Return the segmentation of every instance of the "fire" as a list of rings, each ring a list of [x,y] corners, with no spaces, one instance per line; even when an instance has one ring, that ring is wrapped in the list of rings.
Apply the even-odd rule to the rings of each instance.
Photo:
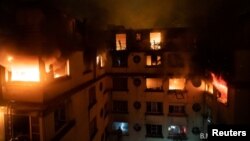
[[[183,90],[185,87],[185,82],[186,82],[185,78],[170,78],[169,81],[169,90]]]
[[[150,37],[151,49],[156,50],[162,49],[161,48],[160,44],[161,40],[161,33],[159,32],[152,32],[151,34],[150,32]]]
[[[213,73],[211,73],[212,79],[213,79],[212,83],[216,89],[220,92],[221,96],[217,99],[219,100],[223,103],[226,103],[227,101],[228,88],[227,85],[226,81],[224,80],[223,79],[220,75],[220,77],[217,76]]]

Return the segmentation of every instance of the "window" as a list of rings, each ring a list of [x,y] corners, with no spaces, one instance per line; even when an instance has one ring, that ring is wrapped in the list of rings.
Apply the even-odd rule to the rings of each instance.
[[[116,34],[116,49],[117,51],[122,50],[126,50],[126,34]]]
[[[113,101],[113,112],[116,113],[128,113],[128,102],[126,101]]]
[[[186,128],[185,126],[170,125],[168,128],[168,138],[177,139],[184,139],[188,138],[186,136],[186,131],[187,133]]]
[[[105,103],[104,108],[104,118],[106,118],[107,117],[109,112],[109,108],[108,103]]]
[[[159,115],[163,114],[163,103],[161,102],[147,102],[146,105],[147,106],[146,109],[146,114],[161,114]]]
[[[95,87],[91,87],[89,90],[89,109],[90,109],[95,105],[97,101],[96,100],[96,91]]]
[[[115,67],[127,67],[128,63],[127,54],[121,53],[116,53],[112,54],[112,66]]]
[[[136,40],[139,41],[141,40],[141,33],[136,33]]]
[[[113,80],[113,90],[123,91],[127,91],[128,89],[127,78],[123,77],[114,77]]]
[[[157,66],[161,65],[161,56],[159,55],[147,55],[146,58],[146,66]]]
[[[61,128],[62,128],[64,124],[65,124],[67,119],[66,114],[66,106],[64,105],[59,105],[61,106],[57,108],[54,112],[54,117],[55,127],[55,131],[57,131]]]
[[[185,78],[170,78],[169,81],[169,90],[184,90],[185,86],[186,80]]]
[[[161,49],[161,44],[160,46],[161,40],[161,33],[159,32],[154,32],[150,33],[150,39],[151,49],[153,50],[157,50]]]
[[[146,78],[146,87],[147,91],[162,91],[163,89],[163,83],[161,78]]]
[[[96,58],[96,64],[98,68],[103,68],[104,66],[104,61],[102,56],[100,55],[99,54]]]
[[[146,125],[146,137],[163,137],[162,132],[162,126],[161,125],[147,124]]]
[[[118,133],[118,134],[127,135],[128,133],[128,122],[113,122],[112,125],[112,130]]]
[[[90,123],[89,128],[89,132],[90,138],[92,141],[95,136],[97,132],[97,123],[96,116]]]
[[[174,115],[178,114],[179,115],[185,114],[185,106],[183,105],[169,105],[169,115]]]

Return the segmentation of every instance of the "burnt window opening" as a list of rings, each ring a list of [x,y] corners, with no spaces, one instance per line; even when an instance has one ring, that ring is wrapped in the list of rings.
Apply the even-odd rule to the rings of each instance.
[[[113,90],[116,91],[128,91],[128,78],[124,77],[113,77],[112,82],[113,80]]]
[[[88,92],[89,94],[89,109],[91,109],[96,103],[97,102],[96,97],[96,90],[95,86],[94,86],[90,88]]]
[[[98,130],[97,127],[97,121],[96,116],[94,119],[90,121],[89,128],[89,132],[90,140],[93,140],[95,136],[96,135]]]
[[[169,90],[184,90],[185,88],[186,83],[186,79],[184,78],[170,78],[169,81]]]
[[[128,101],[124,101],[114,100],[113,103],[113,107],[112,110],[113,108],[113,113],[128,113]]]
[[[160,78],[146,78],[146,91],[161,91],[159,92],[163,91],[163,80]]]
[[[146,124],[146,137],[150,137],[163,138],[162,129],[162,125],[148,124]]]
[[[126,42],[126,34],[116,34],[116,50],[118,51],[122,50],[126,50],[126,45],[127,47]]]
[[[159,32],[151,32],[150,35],[150,42],[151,46],[150,46],[152,50],[160,50],[161,48],[161,33]]]
[[[126,54],[113,54],[112,57],[112,66],[115,67],[127,67],[128,65],[128,58]]]
[[[146,58],[146,66],[160,66],[162,63],[162,56],[160,55],[147,55]]]
[[[146,114],[157,115],[163,115],[163,103],[161,102],[146,102]]]

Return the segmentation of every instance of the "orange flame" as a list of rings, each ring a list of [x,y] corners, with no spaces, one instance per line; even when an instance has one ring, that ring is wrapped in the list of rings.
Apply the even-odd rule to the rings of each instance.
[[[220,77],[217,76],[213,73],[211,73],[211,74],[213,81],[212,83],[217,89],[220,93],[221,94],[220,98],[217,99],[224,103],[228,102],[227,101],[228,88],[227,85],[226,81],[224,80],[223,79],[220,75]]]

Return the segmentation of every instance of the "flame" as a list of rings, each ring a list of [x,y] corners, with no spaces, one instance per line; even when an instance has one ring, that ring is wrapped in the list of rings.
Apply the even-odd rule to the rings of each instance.
[[[25,58],[17,56],[15,58],[11,56],[8,56],[7,59],[8,63],[9,62],[7,66],[8,70],[11,74],[9,77],[10,77],[10,81],[29,81],[36,82],[40,81],[39,63],[38,58],[31,58],[29,57]]]
[[[185,80],[186,82],[185,78],[170,78],[169,81],[169,90],[183,90],[185,87]]]
[[[217,99],[219,100],[223,103],[226,103],[227,102],[227,98],[228,90],[227,84],[225,80],[223,80],[223,79],[220,75],[219,77],[217,76],[213,73],[211,73],[212,79],[213,79],[212,83],[216,89],[220,92],[221,96]]]

